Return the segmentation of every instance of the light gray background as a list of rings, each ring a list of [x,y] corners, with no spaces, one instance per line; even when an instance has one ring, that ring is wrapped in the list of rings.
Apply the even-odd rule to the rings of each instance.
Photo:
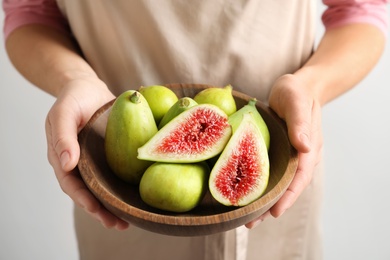
[[[390,43],[387,43],[387,49],[377,67],[353,90],[324,107],[323,116],[325,147],[324,153],[326,166],[323,222],[325,259],[337,260],[352,259],[390,260],[390,202],[390,171],[389,167],[390,127],[390,70]],[[0,95],[0,253],[0,259],[14,260],[25,259],[37,259],[77,260],[77,247],[73,228],[72,211],[72,202],[61,190],[47,161],[44,128],[45,116],[54,101],[52,97],[32,86],[15,71],[5,54],[3,36],[0,36],[0,80],[2,93]],[[2,27],[4,14],[1,12],[0,18]],[[319,22],[319,33],[324,30]]]

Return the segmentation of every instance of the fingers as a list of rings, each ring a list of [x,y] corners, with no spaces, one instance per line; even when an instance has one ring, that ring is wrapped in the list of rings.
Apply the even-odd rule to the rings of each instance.
[[[277,80],[271,90],[269,102],[270,106],[278,115],[280,117],[286,121],[289,137],[292,144],[299,152],[303,152],[305,153],[310,151],[312,146],[312,135],[311,137],[313,109],[315,105],[315,100],[310,95],[307,89],[302,87],[303,83],[293,75],[284,75]]]
[[[48,159],[53,168],[60,186],[63,191],[74,201],[76,205],[82,208],[94,218],[102,223],[106,228],[114,228],[121,230],[128,228],[128,223],[111,214],[108,210],[104,208],[88,189],[80,176],[76,167],[80,156],[80,150],[77,138],[79,125],[81,115],[69,108],[78,106],[67,104],[61,104],[57,103],[52,108],[47,117],[45,126],[46,130]]]
[[[107,228],[115,228],[119,230],[125,230],[129,225],[128,223],[120,219],[115,216],[102,206],[100,202],[95,198],[85,185],[76,169],[70,172],[65,172],[61,171],[56,173],[58,179],[60,184],[61,189],[74,201],[76,205],[82,208],[91,215],[94,219],[98,220],[101,224]]]
[[[286,113],[285,117],[286,123],[288,127],[288,133],[290,140],[292,144],[298,151],[306,153],[310,151],[312,146],[311,141],[312,120],[313,104],[307,101],[305,102],[299,102],[294,106],[291,107]]]
[[[262,222],[267,218],[271,216],[271,214],[269,210],[267,211],[259,217],[244,225],[249,229],[253,229],[254,228]]]
[[[55,152],[61,163],[61,166],[64,171],[69,171],[76,167],[79,159],[80,151],[78,140],[78,132],[82,129],[93,114],[100,106],[113,98],[113,94],[105,88],[101,89],[97,87],[100,81],[96,82],[81,81],[83,82],[73,82],[74,85],[68,86],[57,100],[49,112],[46,121],[46,133]],[[91,91],[95,95],[90,95]]]
[[[293,205],[305,189],[311,182],[314,169],[319,162],[321,158],[322,152],[322,147],[323,141],[321,127],[321,109],[319,104],[314,104],[311,110],[311,117],[310,135],[312,140],[310,152],[298,152],[298,166],[293,180],[283,196],[281,198],[270,210],[272,216],[277,217],[281,216],[285,211]],[[295,129],[296,132],[300,130]],[[299,136],[296,133],[295,136]]]
[[[46,130],[47,142],[50,147],[50,151],[55,153],[57,157],[49,157],[49,161],[53,167],[59,159],[61,168],[65,171],[70,171],[76,167],[79,159],[80,151],[77,139],[78,119],[80,116],[76,115],[76,112],[68,108],[65,112],[64,108],[73,106],[66,104],[54,104],[46,119]]]
[[[278,79],[271,91],[269,103],[271,107],[279,116],[285,120],[287,126],[289,139],[291,143],[298,151],[298,165],[296,173],[292,182],[284,194],[280,199],[270,210],[270,214],[274,217],[279,217],[289,208],[293,205],[311,181],[315,166],[319,161],[321,156],[322,144],[321,113],[321,106],[311,91],[310,86],[306,86],[303,82],[293,75],[286,75]]]
[[[312,172],[315,166],[315,162],[310,154],[301,153],[299,156],[299,161],[297,170],[294,178],[292,182],[286,191],[281,198],[270,210],[272,216],[276,218],[279,217],[295,203],[298,198],[310,183],[312,178]]]

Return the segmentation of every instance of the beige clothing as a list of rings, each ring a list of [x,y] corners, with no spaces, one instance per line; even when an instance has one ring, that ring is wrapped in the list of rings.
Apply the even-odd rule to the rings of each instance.
[[[114,0],[57,0],[60,8],[67,18],[86,59],[116,95],[130,88],[135,89],[142,85],[173,83],[202,83],[222,86],[231,83],[235,90],[241,91],[266,102],[273,82],[281,75],[295,72],[309,57],[313,49],[315,21],[315,0],[292,1],[288,0],[221,0],[199,1],[171,0]],[[191,260],[246,259],[286,260],[293,259],[320,259],[319,213],[321,197],[321,181],[318,176],[291,209],[278,219],[269,219],[252,231],[241,228],[224,233],[201,237],[171,237],[152,233],[133,227],[124,232],[104,229],[79,209],[75,210],[76,229],[82,259],[180,259]]]
[[[281,75],[294,72],[309,58],[313,48],[315,23],[315,0],[293,1],[289,0],[222,0],[200,1],[172,0],[145,0],[141,1],[127,0],[108,1],[104,0],[57,0],[61,9],[67,18],[86,58],[100,76],[117,95],[127,88],[137,88],[141,85],[172,83],[202,83],[220,85],[232,84],[235,89],[256,97],[266,102],[272,83]]]

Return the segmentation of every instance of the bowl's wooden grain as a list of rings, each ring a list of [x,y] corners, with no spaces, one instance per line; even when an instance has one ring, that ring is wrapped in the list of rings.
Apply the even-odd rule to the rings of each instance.
[[[268,187],[265,194],[253,203],[240,208],[223,206],[214,200],[208,192],[201,204],[190,212],[179,214],[161,211],[145,204],[141,199],[138,192],[138,187],[127,184],[116,177],[112,172],[106,162],[104,150],[104,135],[109,111],[114,101],[111,101],[97,111],[79,135],[79,139],[81,150],[80,160],[78,166],[81,175],[87,186],[108,210],[131,224],[150,231],[163,234],[179,236],[190,236],[205,235],[229,230],[247,223],[267,211],[283,194],[294,177],[297,165],[297,152],[291,145],[288,138],[285,124],[266,106],[259,102],[256,106],[269,127],[271,141],[269,153],[270,161],[270,178]],[[195,84],[169,84],[168,86],[180,97],[187,96],[192,97],[201,90],[211,86]],[[246,105],[250,97],[244,94],[233,91],[238,108]]]

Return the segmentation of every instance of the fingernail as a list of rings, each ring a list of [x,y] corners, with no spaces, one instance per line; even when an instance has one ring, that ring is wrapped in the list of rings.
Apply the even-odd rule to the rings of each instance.
[[[67,153],[66,151],[62,153],[60,157],[61,168],[62,167],[64,169],[66,165],[69,161],[70,160],[70,156],[68,152]]]
[[[301,133],[299,137],[301,142],[308,148],[310,147],[310,142],[307,134]]]
[[[258,225],[264,221],[264,219],[262,218],[260,219],[259,219],[254,223],[254,227],[258,226]]]
[[[253,222],[252,223],[251,227],[249,228],[252,229],[256,227],[262,222],[263,222],[264,219],[258,219]]]
[[[286,209],[282,211],[281,212],[277,217],[279,217],[283,215],[286,211]]]
[[[83,209],[87,211],[88,211],[87,207],[87,203],[85,199],[83,198],[85,197],[80,197],[78,200],[78,205]]]
[[[103,227],[107,229],[110,228],[103,220],[101,217],[98,217],[98,221],[100,222]]]
[[[100,224],[106,228],[107,228],[107,227],[104,222],[101,216],[97,214],[92,214],[93,218],[95,218]]]

